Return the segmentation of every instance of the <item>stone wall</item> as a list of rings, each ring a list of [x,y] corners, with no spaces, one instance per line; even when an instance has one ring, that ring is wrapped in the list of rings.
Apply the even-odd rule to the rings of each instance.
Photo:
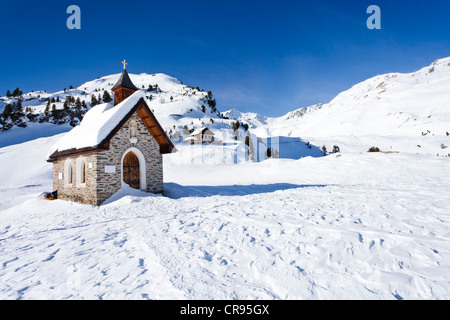
[[[145,159],[146,175],[146,185],[143,191],[154,193],[163,193],[163,163],[162,156],[159,151],[159,146],[137,114],[135,112],[130,118],[122,127],[111,140],[109,150],[104,151],[97,153],[97,162],[98,160],[97,173],[98,180],[97,187],[97,192],[98,202],[101,203],[107,199],[122,187],[122,160],[127,150],[131,148],[136,148],[142,153]],[[137,132],[136,141],[130,141],[130,124],[133,120],[137,126]],[[116,172],[105,172],[107,167],[114,168]]]
[[[97,181],[96,177],[97,159],[97,155],[94,153],[59,160],[53,164],[53,189],[58,191],[58,198],[63,200],[72,201],[88,204],[97,205]],[[77,171],[82,163],[78,162],[83,160],[85,169],[85,183],[81,183],[79,175]],[[67,179],[69,163],[71,163],[72,175],[72,183],[68,184]]]

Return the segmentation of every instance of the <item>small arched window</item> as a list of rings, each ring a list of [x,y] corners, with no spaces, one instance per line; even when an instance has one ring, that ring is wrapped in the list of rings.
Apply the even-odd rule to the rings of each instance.
[[[65,178],[65,184],[70,185],[73,183],[73,171],[72,160],[68,159],[67,161],[66,159],[65,166],[64,174]]]
[[[77,174],[76,175],[77,185],[80,186],[84,186],[86,182],[86,162],[84,158],[79,158],[77,161],[77,166],[76,170]]]
[[[85,168],[85,164],[83,163],[80,168],[80,183],[83,184],[86,182]]]

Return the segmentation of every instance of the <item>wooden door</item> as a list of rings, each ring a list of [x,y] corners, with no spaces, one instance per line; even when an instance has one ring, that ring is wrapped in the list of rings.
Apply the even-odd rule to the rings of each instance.
[[[139,161],[137,157],[133,152],[129,152],[125,157],[123,163],[123,179],[124,183],[126,183],[131,187],[135,189],[140,189],[140,180]]]

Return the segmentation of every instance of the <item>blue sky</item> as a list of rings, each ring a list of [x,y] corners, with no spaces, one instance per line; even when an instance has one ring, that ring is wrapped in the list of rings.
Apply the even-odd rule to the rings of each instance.
[[[17,1],[1,1],[0,12],[1,51],[0,95],[19,86],[23,92],[40,89],[55,91],[103,76],[121,72],[121,60],[126,59],[129,63],[126,69],[131,73],[165,73],[178,78],[186,84],[212,91],[218,102],[218,108],[223,111],[233,107],[245,112],[256,112],[271,116],[280,116],[296,108],[321,102],[325,103],[353,85],[375,75],[391,72],[412,72],[431,63],[436,59],[450,56],[450,0],[421,1],[351,0],[332,1],[326,0],[284,1],[254,0],[202,1],[83,1]],[[366,26],[368,5],[377,4],[381,9],[382,30],[369,30]],[[70,30],[66,27],[67,7],[74,4],[81,8],[81,30]]]

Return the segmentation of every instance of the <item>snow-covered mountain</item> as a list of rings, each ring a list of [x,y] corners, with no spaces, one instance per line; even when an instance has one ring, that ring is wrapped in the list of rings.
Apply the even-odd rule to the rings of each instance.
[[[375,145],[385,151],[402,151],[407,152],[446,155],[450,152],[445,148],[450,144],[448,133],[450,129],[450,58],[446,58],[435,61],[431,65],[420,70],[409,74],[393,73],[374,77],[356,85],[334,98],[331,102],[298,109],[278,118],[266,118],[264,122],[252,132],[261,137],[271,136],[301,137],[319,145],[326,145],[329,151],[333,143],[339,144],[344,151],[348,150],[363,152]],[[232,112],[239,119],[246,120],[249,115]]]
[[[243,113],[239,111],[236,109],[231,109],[221,113],[223,117],[225,117],[231,119],[237,119],[244,123],[247,123],[250,127],[251,128],[255,128],[263,126],[267,124],[267,117],[263,115],[256,113],[249,112],[247,113]]]
[[[417,153],[448,155],[447,147],[450,143],[447,133],[450,129],[450,57],[433,62],[430,66],[409,74],[394,73],[377,76],[355,85],[326,104],[319,104],[294,110],[281,117],[272,118],[256,113],[243,113],[233,109],[219,113],[213,94],[184,84],[179,80],[164,74],[129,74],[135,86],[145,91],[151,101],[150,106],[166,131],[175,142],[180,141],[188,132],[207,125],[224,140],[232,136],[233,123],[237,120],[243,124],[247,124],[254,139],[267,137],[298,138],[293,145],[289,144],[290,149],[301,149],[308,142],[320,147],[325,145],[329,151],[334,145],[338,145],[342,151],[364,152],[373,145],[385,151],[399,151]],[[0,110],[3,114],[0,120],[0,131],[7,131],[0,134],[0,146],[11,144],[3,141],[16,139],[23,143],[29,136],[36,137],[45,136],[46,131],[57,133],[67,131],[70,127],[78,124],[86,111],[94,105],[93,98],[100,104],[106,91],[112,97],[111,89],[121,74],[114,74],[84,83],[77,88],[51,93],[40,91],[26,93],[21,96],[21,111],[8,116],[4,116],[6,108],[17,105],[18,97],[0,97]],[[40,125],[50,123],[63,124],[62,128],[57,129],[47,125],[45,129]],[[31,134],[25,134],[21,127],[32,127]],[[82,102],[82,106],[77,105],[78,100]]]
[[[419,136],[428,130],[435,134],[441,135],[450,129],[450,58],[435,61],[432,65],[415,72],[407,74],[393,73],[374,77],[356,85],[339,95],[327,104],[314,106],[305,110],[310,112],[302,112],[303,108],[282,117],[268,122],[271,132],[279,132],[285,134],[316,136],[345,135],[379,135],[384,136],[388,135]],[[290,128],[285,128],[288,123]]]

